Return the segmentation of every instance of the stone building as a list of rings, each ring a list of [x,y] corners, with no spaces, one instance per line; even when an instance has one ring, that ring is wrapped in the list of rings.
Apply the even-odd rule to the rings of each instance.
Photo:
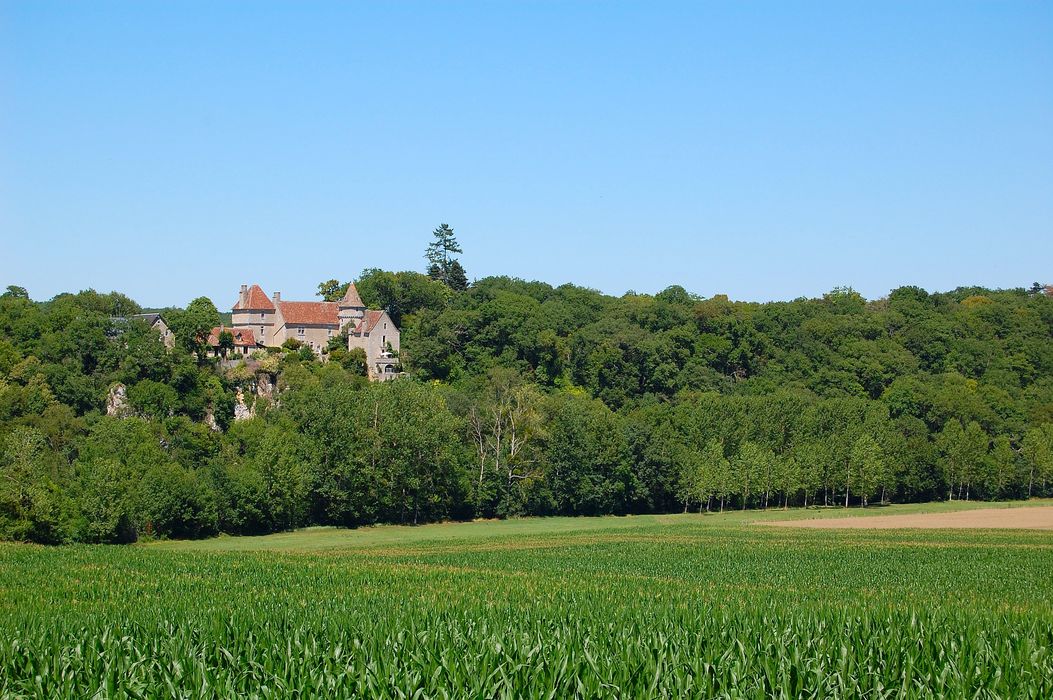
[[[223,350],[220,346],[221,335],[225,332],[230,332],[233,346],[230,350],[230,354],[235,357],[240,356],[247,356],[252,352],[262,347],[256,340],[253,330],[249,328],[227,328],[221,325],[213,328],[210,332],[207,343],[213,356],[223,356]]]
[[[348,349],[360,348],[365,351],[370,379],[383,381],[394,377],[399,364],[400,332],[386,311],[366,309],[353,283],[339,302],[283,300],[279,291],[269,298],[259,285],[242,285],[238,300],[232,308],[232,329],[250,329],[257,344],[267,347],[279,347],[292,337],[321,356],[327,349],[331,339],[346,332]]]
[[[136,320],[143,321],[152,329],[157,332],[162,343],[169,350],[173,348],[175,344],[175,336],[159,313],[142,313],[138,314],[133,314],[126,317],[110,317],[118,325],[114,332],[117,334],[123,333],[121,327],[129,321]]]

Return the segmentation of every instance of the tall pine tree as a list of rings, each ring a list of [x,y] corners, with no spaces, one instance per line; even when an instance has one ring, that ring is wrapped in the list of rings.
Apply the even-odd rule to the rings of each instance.
[[[433,231],[434,241],[428,245],[425,256],[429,263],[428,274],[432,279],[442,282],[456,291],[462,291],[468,288],[467,276],[463,267],[456,258],[451,257],[451,254],[458,254],[463,252],[454,235],[454,230],[443,222],[438,228]]]

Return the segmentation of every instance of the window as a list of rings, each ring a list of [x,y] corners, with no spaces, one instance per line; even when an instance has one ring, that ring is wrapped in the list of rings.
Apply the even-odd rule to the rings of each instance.
[[[299,327],[297,331],[297,335],[300,337],[304,337],[305,335],[305,328],[303,327]]]
[[[260,330],[261,340],[264,335],[264,326],[261,325],[259,328],[260,328]]]
[[[260,320],[264,320],[265,318],[265,312],[261,312],[260,315]]]

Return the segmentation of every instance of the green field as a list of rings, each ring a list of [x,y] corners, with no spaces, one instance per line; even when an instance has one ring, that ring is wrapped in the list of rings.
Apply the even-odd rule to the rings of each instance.
[[[1053,697],[1053,534],[1039,531],[830,531],[769,528],[764,519],[843,516],[844,510],[823,511],[552,519],[342,530],[322,528],[260,538],[232,538],[123,547],[0,545],[0,697],[611,697]],[[865,514],[945,510],[933,505],[869,509]]]

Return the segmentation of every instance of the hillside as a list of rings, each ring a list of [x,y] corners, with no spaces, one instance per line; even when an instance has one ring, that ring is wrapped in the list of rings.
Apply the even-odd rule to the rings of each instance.
[[[965,288],[933,294],[908,286],[874,301],[842,288],[818,298],[761,304],[694,296],[677,286],[649,295],[606,296],[592,290],[498,277],[479,280],[461,292],[419,273],[367,270],[354,282],[366,304],[387,310],[403,329],[402,362],[410,377],[385,385],[368,384],[350,353],[333,353],[328,363],[294,347],[260,354],[251,362],[218,364],[201,345],[202,334],[222,319],[210,299],[165,314],[179,342],[168,352],[148,328],[118,320],[141,309],[125,295],[81,292],[38,303],[12,291],[0,298],[0,444],[8,479],[0,497],[0,537],[56,543],[263,533],[310,525],[357,525],[525,515],[602,515],[820,504],[858,506],[880,501],[976,500],[1051,495],[1053,471],[1053,300],[1041,291]]]

